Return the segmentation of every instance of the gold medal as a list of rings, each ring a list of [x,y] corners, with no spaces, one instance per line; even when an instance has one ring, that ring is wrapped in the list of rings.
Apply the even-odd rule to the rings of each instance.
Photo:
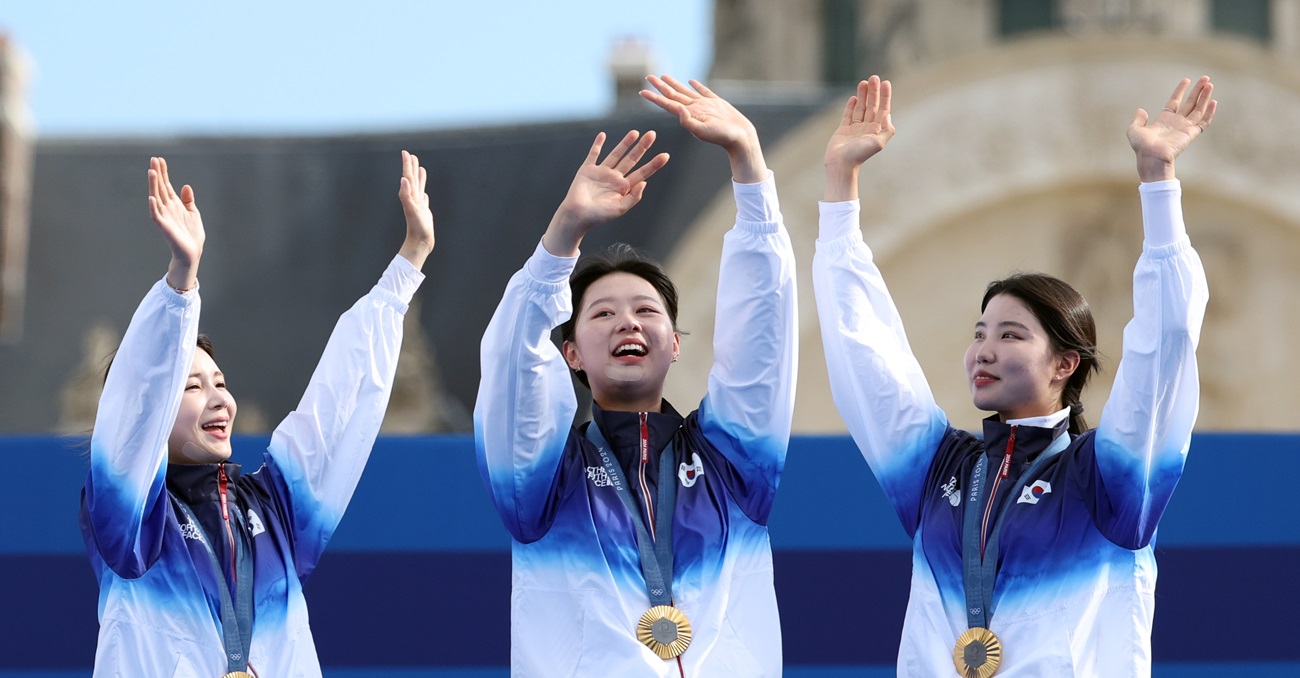
[[[224,675],[223,678],[254,678],[253,674],[247,672],[241,671],[234,671]]]
[[[689,647],[692,637],[691,626],[686,616],[677,608],[666,605],[660,605],[651,608],[643,614],[637,625],[637,639],[663,659],[672,659],[682,654]]]
[[[1002,656],[1002,646],[997,636],[989,630],[981,627],[967,629],[956,641],[953,657],[958,673],[963,678],[990,678],[998,670]]]

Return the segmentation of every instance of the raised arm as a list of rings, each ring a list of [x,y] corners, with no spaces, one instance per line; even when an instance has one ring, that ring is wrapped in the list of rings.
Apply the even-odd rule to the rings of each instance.
[[[415,156],[403,151],[399,197],[406,220],[406,239],[376,285],[339,318],[299,405],[274,431],[268,453],[281,500],[291,506],[296,566],[301,577],[310,573],[342,516],[367,461],[387,408],[402,340],[404,313],[424,276],[419,270],[434,244],[433,221],[425,191],[426,173]]]
[[[197,289],[197,275],[206,235],[191,187],[185,184],[178,195],[172,187],[165,159],[151,157],[148,175],[150,213],[172,252],[166,277],[154,285],[136,310],[113,361],[99,403],[91,445],[91,468],[83,499],[82,523],[106,564],[120,576],[131,578],[141,576],[157,560],[165,521],[165,477],[169,440],[196,346],[200,301]]]
[[[654,142],[654,133],[629,132],[604,160],[598,161],[606,136],[598,134],[532,257],[510,280],[481,343],[481,379],[474,412],[476,452],[481,476],[507,530],[524,544],[541,538],[549,530],[553,513],[557,475],[577,405],[567,364],[550,338],[551,331],[569,318],[573,311],[568,280],[576,262],[581,241],[591,229],[624,214],[639,202],[646,188],[646,180],[667,163],[668,154],[659,154],[638,168],[637,164]]]
[[[1182,217],[1180,185],[1174,174],[1174,160],[1209,127],[1218,103],[1211,98],[1213,87],[1207,75],[1193,84],[1183,79],[1154,120],[1140,108],[1126,134],[1137,159],[1143,215],[1144,245],[1134,273],[1134,316],[1124,330],[1122,355],[1110,396],[1103,410],[1095,440],[1097,481],[1095,518],[1101,531],[1119,545],[1137,549],[1149,543],[1181,473],[1199,406],[1199,384],[1195,354],[1209,293],[1202,265],[1189,240]]]
[[[891,85],[875,76],[858,84],[857,93],[846,102],[840,123],[828,143],[825,154],[826,184],[813,269],[814,290],[833,399],[851,435],[893,504],[909,534],[915,532],[924,478],[947,426],[946,417],[934,401],[930,388],[911,350],[897,310],[859,228],[858,176],[861,164],[884,148],[895,132],[890,113]]]
[[[732,105],[698,81],[692,80],[689,87],[670,77],[649,76],[648,80],[658,91],[644,90],[642,96],[677,117],[685,129],[702,141],[719,146],[727,153],[731,165],[737,210],[736,225],[725,235],[719,273],[713,346],[714,363],[710,371],[707,394],[698,412],[702,434],[725,455],[738,476],[731,490],[751,519],[765,525],[784,464],[793,414],[797,358],[797,311],[794,260],[789,235],[783,224],[773,178],[764,161],[759,137],[752,123]]]

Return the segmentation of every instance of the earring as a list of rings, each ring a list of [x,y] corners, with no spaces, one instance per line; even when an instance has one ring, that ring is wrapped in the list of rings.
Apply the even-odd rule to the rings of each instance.
[[[673,363],[677,363],[678,361],[678,356],[674,356],[671,361]]]

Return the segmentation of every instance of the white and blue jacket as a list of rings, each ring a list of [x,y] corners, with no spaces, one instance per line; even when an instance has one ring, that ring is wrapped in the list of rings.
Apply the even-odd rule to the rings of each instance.
[[[669,407],[647,415],[652,460],[671,439],[678,485],[673,523],[674,566],[673,603],[689,617],[695,637],[679,659],[663,661],[635,638],[636,622],[650,606],[632,518],[605,476],[599,454],[573,422],[577,404],[569,370],[549,335],[572,314],[569,278],[577,259],[553,257],[541,246],[511,280],[482,341],[482,380],[474,415],[478,460],[482,476],[502,521],[513,537],[512,674],[518,676],[778,676],[781,671],[781,647],[767,520],[785,459],[791,423],[797,347],[794,263],[788,234],[782,224],[773,179],[755,185],[734,184],[739,219],[723,240],[712,370],[700,409],[683,418]],[[639,476],[630,463],[639,439],[639,414],[595,410],[595,419],[629,479]]]
[[[997,499],[1014,492],[1001,532],[990,629],[1001,638],[1004,653],[999,678],[1054,676],[1150,676],[1156,566],[1152,547],[1157,526],[1183,468],[1198,407],[1199,390],[1195,351],[1209,294],[1202,266],[1185,232],[1177,180],[1141,184],[1145,243],[1134,274],[1134,317],[1124,331],[1122,358],[1097,428],[1072,438],[1066,431],[1067,410],[1030,420],[985,423],[983,440],[948,426],[910,349],[897,311],[858,228],[858,202],[822,203],[820,231],[814,263],[814,285],[833,395],[849,430],[913,540],[913,577],[897,664],[899,676],[956,676],[952,652],[957,637],[968,628],[962,558],[962,521],[970,501],[972,468],[984,456],[995,473],[1009,448],[1013,458]],[[1022,477],[1029,462],[1046,452],[1058,453],[1033,477]]]
[[[248,663],[262,677],[321,675],[301,589],[342,516],[364,468],[385,413],[401,343],[404,312],[423,275],[402,257],[395,257],[376,286],[340,318],[299,406],[275,429],[261,469],[243,475],[236,464],[168,465],[168,444],[195,349],[201,301],[197,289],[179,295],[163,280],[155,284],[135,312],[104,385],[91,444],[91,468],[81,500],[82,532],[100,590],[95,676],[176,676],[210,678],[228,672],[221,629],[220,586],[230,586],[230,567],[220,581],[199,533],[217,548],[220,563],[230,559],[220,501],[220,474],[225,473],[231,532],[252,548],[254,620]],[[178,502],[188,505],[200,523],[194,526]]]

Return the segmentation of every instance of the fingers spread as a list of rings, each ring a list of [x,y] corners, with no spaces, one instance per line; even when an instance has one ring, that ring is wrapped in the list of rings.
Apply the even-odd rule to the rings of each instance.
[[[640,160],[648,150],[655,140],[656,134],[653,130],[643,135],[638,143],[631,147],[629,151],[619,160],[615,166],[615,170],[621,174],[626,175]]]
[[[840,124],[841,127],[848,127],[853,121],[853,117],[858,99],[856,96],[850,96],[845,105]]]
[[[603,146],[605,139],[605,132],[599,132],[596,137],[582,165],[588,165],[595,164],[597,158]]]
[[[693,89],[685,85],[668,75],[663,75],[660,81],[667,84],[670,89],[664,93],[677,101],[684,103],[688,103],[696,99],[700,98],[700,94]],[[660,88],[662,92],[664,88]]]
[[[645,99],[658,106],[664,110],[680,118],[688,114],[686,107],[682,104],[666,97],[660,93],[647,90],[641,90],[640,95]]]
[[[701,82],[692,78],[689,82],[694,89],[705,97],[717,98],[717,95]]]
[[[636,170],[627,176],[627,180],[635,185],[644,182],[667,164],[670,158],[669,154],[665,153],[660,153]]]
[[[632,146],[640,135],[637,130],[630,130],[611,151],[600,164],[603,167],[615,168],[623,157]]]

